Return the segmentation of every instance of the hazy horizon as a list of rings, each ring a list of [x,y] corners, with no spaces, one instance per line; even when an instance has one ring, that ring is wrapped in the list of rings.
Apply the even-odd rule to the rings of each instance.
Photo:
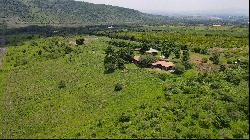
[[[150,0],[76,0],[79,1],[83,1],[98,4],[103,4],[116,6],[128,8],[138,10],[144,12],[150,13],[155,12],[173,12],[175,13],[182,12],[207,11],[215,11],[232,10],[231,13],[238,12],[233,10],[249,11],[249,1],[247,0],[154,0],[156,1]],[[247,13],[244,14],[248,14],[248,11]]]

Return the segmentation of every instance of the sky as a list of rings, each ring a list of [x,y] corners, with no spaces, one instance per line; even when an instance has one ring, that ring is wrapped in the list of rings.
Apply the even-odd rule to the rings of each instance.
[[[79,0],[77,1],[82,1],[99,4],[106,4],[110,5],[117,6],[134,9],[144,12],[153,12],[157,11],[166,12],[173,12],[194,11],[202,11],[223,10],[240,10],[238,9],[245,10],[249,10],[249,0]]]

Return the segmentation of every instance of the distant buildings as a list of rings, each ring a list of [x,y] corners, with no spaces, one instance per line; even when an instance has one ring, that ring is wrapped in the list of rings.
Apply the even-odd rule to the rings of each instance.
[[[154,67],[159,68],[163,70],[173,70],[175,65],[171,62],[162,61],[158,61],[154,63],[152,63],[153,68]]]
[[[171,62],[169,62],[165,60],[160,60],[156,62],[151,64],[151,68],[159,68],[163,70],[167,70],[165,71],[170,70],[174,70],[175,68],[175,64]],[[140,56],[134,56],[133,59],[133,63],[135,64],[139,64],[140,60]]]
[[[107,28],[109,29],[113,29],[114,27],[112,25]]]
[[[214,27],[219,27],[223,26],[219,24],[215,24],[215,25],[212,26]]]
[[[138,64],[140,59],[140,56],[134,56],[133,61],[133,63]]]
[[[146,53],[154,55],[157,55],[159,51],[155,49],[150,48],[150,50],[146,51]]]

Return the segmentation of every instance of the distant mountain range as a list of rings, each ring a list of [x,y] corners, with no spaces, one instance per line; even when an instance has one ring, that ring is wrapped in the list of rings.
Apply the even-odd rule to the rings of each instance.
[[[71,0],[1,0],[0,5],[1,9],[0,10],[0,16],[1,20],[5,20],[9,25],[30,24],[42,24],[57,25],[61,24],[66,25],[76,25],[111,24],[115,24],[138,23],[144,23],[165,22],[168,18],[163,16],[158,16],[147,14],[131,9],[124,8],[113,6],[106,5],[102,4],[92,4],[90,3]]]
[[[176,12],[172,11],[147,11],[147,13],[150,13],[155,15],[172,16],[198,16],[209,17],[214,16],[212,17],[219,16],[217,17],[222,16],[244,16],[249,17],[249,10],[245,9],[226,9],[222,10],[214,10],[198,11],[174,11]]]

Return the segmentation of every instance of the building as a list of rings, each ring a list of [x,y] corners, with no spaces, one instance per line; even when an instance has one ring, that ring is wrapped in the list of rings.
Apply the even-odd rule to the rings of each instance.
[[[158,61],[154,63],[152,63],[152,65],[153,67],[162,69],[163,70],[173,70],[175,65],[171,62],[162,61]]]
[[[213,27],[221,27],[223,25],[218,25],[220,24],[216,25],[213,25]]]
[[[154,55],[157,55],[159,51],[155,49],[151,48],[149,49],[151,50],[146,51],[146,53]]]
[[[133,59],[133,63],[138,64],[140,59],[140,56],[134,56]]]
[[[113,29],[114,27],[112,25],[107,28],[109,29]]]

